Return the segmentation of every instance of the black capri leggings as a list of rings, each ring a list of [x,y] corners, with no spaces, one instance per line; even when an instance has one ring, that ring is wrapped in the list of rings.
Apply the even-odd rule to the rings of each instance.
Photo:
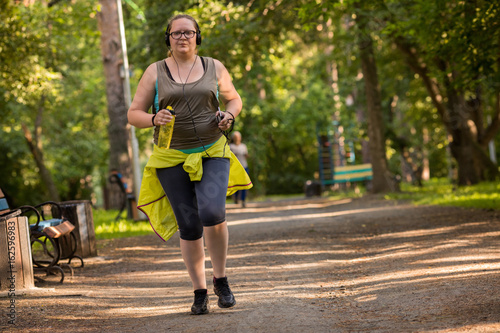
[[[212,226],[219,224],[225,221],[225,207],[229,173],[230,163],[229,159],[223,158],[203,158],[202,162],[203,170],[203,175],[200,181],[191,181],[188,174],[183,168],[183,164],[168,168],[157,169],[157,175],[171,205],[175,214],[180,233],[180,238],[184,240],[196,240],[202,237],[203,233],[203,227]]]

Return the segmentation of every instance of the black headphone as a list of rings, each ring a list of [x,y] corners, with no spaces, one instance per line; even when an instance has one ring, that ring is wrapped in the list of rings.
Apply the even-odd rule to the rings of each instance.
[[[199,27],[198,23],[195,21],[194,21],[196,28],[196,45],[200,45],[202,41],[200,28]],[[169,39],[171,27],[171,23],[169,23],[165,32],[165,42],[167,47],[170,47],[170,41]]]

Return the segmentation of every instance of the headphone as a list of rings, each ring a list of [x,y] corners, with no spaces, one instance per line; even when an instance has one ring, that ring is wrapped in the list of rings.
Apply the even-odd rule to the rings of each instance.
[[[198,23],[194,20],[196,31],[196,45],[200,45],[202,41],[201,32]],[[170,22],[167,27],[166,31],[165,32],[165,42],[167,47],[169,47],[171,46],[169,38],[170,37],[171,23],[172,22]]]

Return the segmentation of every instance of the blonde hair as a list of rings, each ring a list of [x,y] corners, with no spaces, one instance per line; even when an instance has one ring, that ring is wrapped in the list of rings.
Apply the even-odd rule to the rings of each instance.
[[[180,14],[176,15],[170,19],[167,26],[166,33],[170,33],[171,28],[174,21],[180,19],[187,19],[193,22],[197,33],[200,33],[200,29],[198,24],[196,20],[191,16],[186,14]]]

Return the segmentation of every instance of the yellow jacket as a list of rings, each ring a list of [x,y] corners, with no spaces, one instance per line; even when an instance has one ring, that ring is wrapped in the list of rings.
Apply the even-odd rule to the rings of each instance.
[[[165,194],[156,174],[156,169],[161,168],[172,167],[182,163],[185,171],[189,173],[191,181],[200,181],[203,175],[202,160],[203,157],[208,157],[205,152],[198,153],[186,154],[178,150],[172,149],[162,149],[154,145],[154,150],[144,170],[137,208],[143,212],[147,217],[153,229],[159,237],[166,241],[178,230],[177,222],[169,201]],[[237,191],[251,188],[253,185],[247,173],[229,147],[226,143],[226,139],[223,135],[216,143],[207,149],[208,154],[212,157],[224,157],[230,159],[230,170],[227,197]]]

